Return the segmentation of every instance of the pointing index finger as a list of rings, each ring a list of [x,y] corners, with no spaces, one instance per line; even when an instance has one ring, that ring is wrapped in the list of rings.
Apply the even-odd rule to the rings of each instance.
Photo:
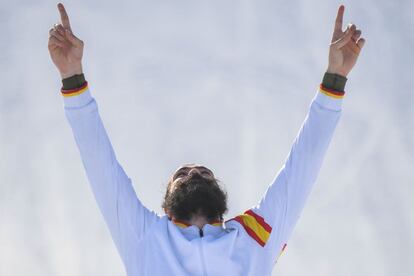
[[[66,12],[65,8],[62,3],[59,3],[58,5],[58,9],[60,13],[61,19],[62,24],[65,29],[67,29],[71,30],[69,19],[69,18]]]
[[[336,16],[335,25],[335,31],[342,31],[343,20],[344,10],[345,9],[344,5],[340,5],[340,7],[338,9],[337,18]]]

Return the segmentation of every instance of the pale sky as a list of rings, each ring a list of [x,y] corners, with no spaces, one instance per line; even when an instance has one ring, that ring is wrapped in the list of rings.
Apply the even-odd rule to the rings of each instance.
[[[326,68],[328,49],[337,7],[345,3],[345,22],[353,22],[360,28],[367,41],[356,67],[349,76],[341,119],[313,191],[283,255],[275,267],[273,276],[414,275],[413,253],[414,241],[414,179],[414,94],[412,90],[414,55],[414,1],[358,0],[340,1],[248,1],[244,0],[176,1],[65,1],[74,33],[85,42],[84,71],[119,160],[134,184],[137,194],[146,206],[161,213],[161,203],[168,177],[180,164],[201,163],[212,169],[225,186],[229,195],[229,219],[256,204],[281,166],[299,129]],[[1,70],[0,131],[0,275],[24,276],[67,275],[125,275],[124,268],[91,192],[69,127],[64,116],[59,74],[50,60],[47,48],[48,31],[59,19],[55,1],[0,1],[0,66]]]

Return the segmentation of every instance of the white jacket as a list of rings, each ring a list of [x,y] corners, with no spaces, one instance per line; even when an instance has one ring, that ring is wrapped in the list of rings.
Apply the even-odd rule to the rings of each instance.
[[[292,230],[298,219],[321,166],[325,154],[341,114],[342,94],[320,87],[310,106],[310,110],[284,164],[257,205],[238,216],[225,222],[205,225],[201,231],[196,227],[170,221],[165,215],[160,216],[144,207],[137,197],[132,184],[117,160],[99,115],[96,101],[92,98],[86,83],[84,87],[69,91],[61,91],[64,96],[65,112],[73,132],[93,192],[129,276],[201,275],[205,276],[234,275],[254,276],[263,275],[270,275],[278,257],[285,247]]]

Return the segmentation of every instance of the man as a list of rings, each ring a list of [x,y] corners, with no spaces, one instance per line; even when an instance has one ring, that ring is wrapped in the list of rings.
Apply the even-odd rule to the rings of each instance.
[[[144,207],[136,196],[131,181],[117,161],[99,115],[96,101],[92,97],[82,71],[83,42],[74,35],[71,29],[68,16],[63,5],[58,4],[62,24],[56,24],[50,31],[48,48],[52,59],[61,74],[63,85],[62,92],[66,115],[72,129],[92,189],[126,269],[127,275],[270,275],[275,262],[285,246],[316,178],[337,123],[340,117],[346,77],[355,64],[365,41],[361,36],[361,32],[352,23],[342,32],[343,6],[339,6],[329,53],[329,63],[321,85],[310,106],[309,112],[284,164],[258,204],[244,213],[224,222],[223,216],[227,209],[227,196],[218,183],[212,171],[203,166],[195,164],[184,165],[173,174],[169,182],[163,204],[166,215],[160,216]]]

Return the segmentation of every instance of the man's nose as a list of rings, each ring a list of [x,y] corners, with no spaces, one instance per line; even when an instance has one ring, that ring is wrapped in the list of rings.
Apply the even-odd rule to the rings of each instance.
[[[200,171],[196,168],[192,168],[189,172],[190,177],[191,175],[200,174]]]

